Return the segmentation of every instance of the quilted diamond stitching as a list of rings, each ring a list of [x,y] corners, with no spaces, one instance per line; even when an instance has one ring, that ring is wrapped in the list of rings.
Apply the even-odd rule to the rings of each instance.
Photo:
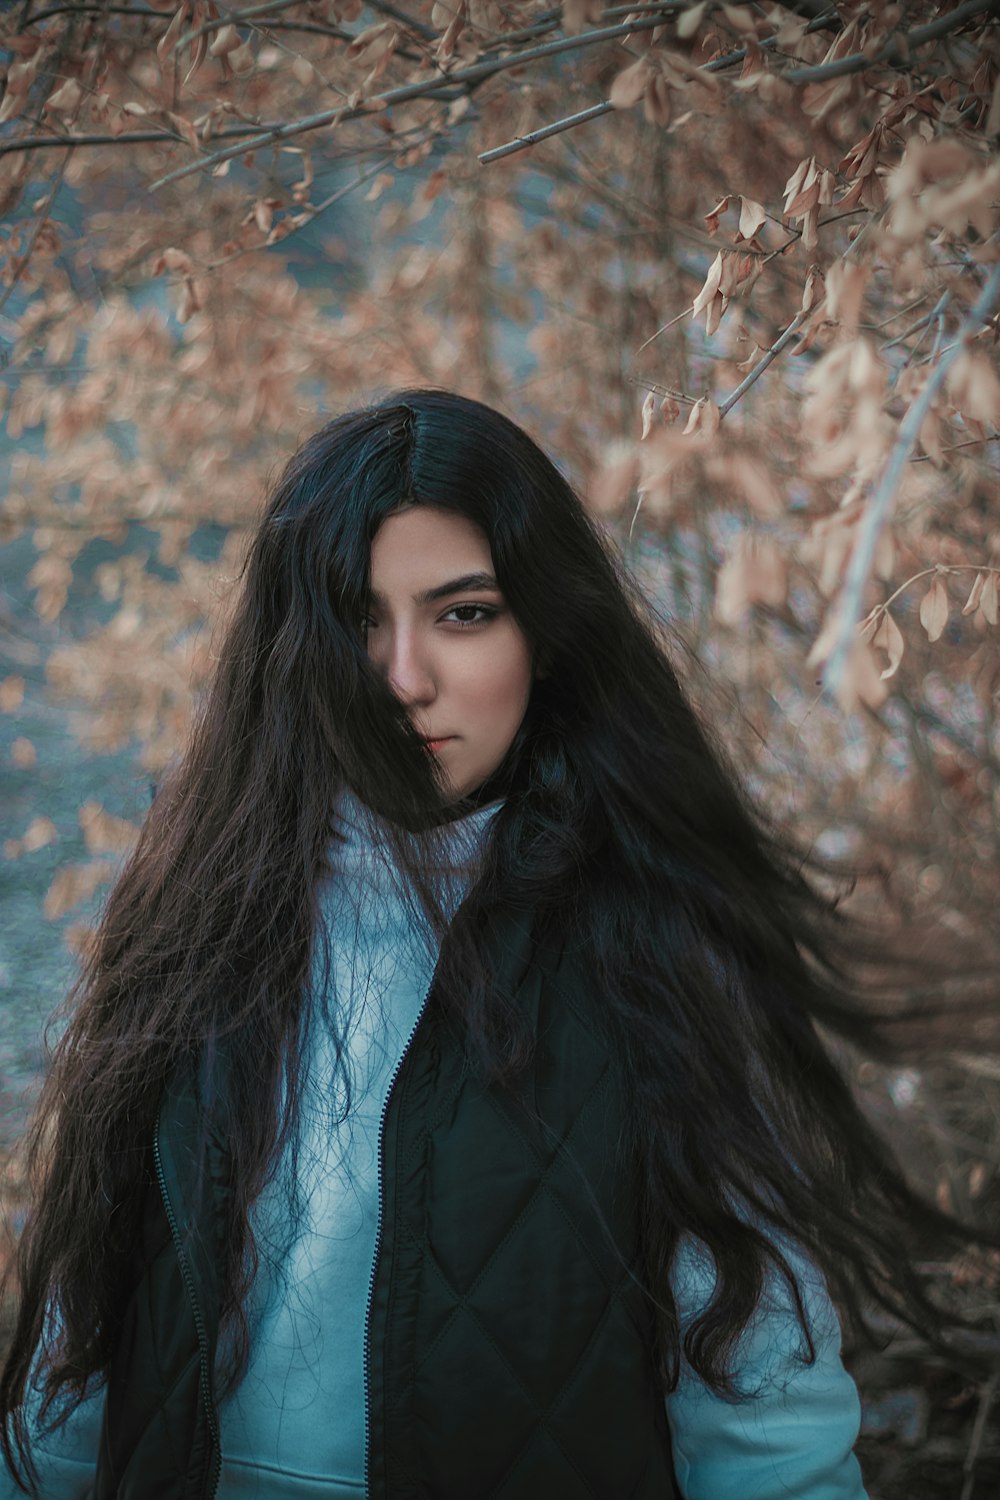
[[[433,1351],[438,1341],[445,1333],[456,1315],[464,1306],[467,1299],[473,1296],[493,1267],[497,1259],[517,1230],[540,1194],[544,1193],[567,1223],[575,1239],[593,1266],[593,1257],[577,1226],[566,1217],[564,1208],[548,1189],[548,1178],[562,1162],[560,1153],[567,1144],[592,1103],[608,1084],[608,1074],[606,1070],[597,1081],[573,1118],[551,1161],[544,1169],[528,1198],[464,1294],[457,1291],[443,1269],[428,1248],[427,1260],[435,1267],[456,1304],[436,1336],[427,1347],[416,1370],[416,1374]],[[514,1125],[502,1111],[496,1110],[501,1119],[515,1129]],[[410,1231],[411,1242],[419,1237]]]

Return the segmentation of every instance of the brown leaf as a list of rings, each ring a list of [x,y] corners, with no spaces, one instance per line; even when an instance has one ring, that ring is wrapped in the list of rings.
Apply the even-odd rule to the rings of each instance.
[[[694,4],[681,12],[676,21],[676,33],[678,37],[685,40],[693,36],[701,24],[707,8],[707,0],[700,0],[700,3]]]
[[[38,816],[32,820],[21,839],[20,843],[24,852],[34,852],[49,845],[58,838],[58,832],[55,825],[51,819],[45,816]]]
[[[228,24],[219,28],[208,47],[208,54],[214,58],[227,56],[238,49],[241,44],[239,33],[235,25]]]
[[[704,217],[707,231],[710,235],[715,235],[718,231],[721,216],[727,211],[730,203],[730,195],[726,194]]]
[[[656,408],[656,398],[654,392],[649,391],[642,404],[641,419],[642,427],[640,441],[648,437],[652,429]]]
[[[589,489],[589,505],[598,515],[609,515],[617,513],[625,503],[635,484],[638,476],[638,457],[633,442],[618,442],[610,445],[604,452],[602,468]]]
[[[697,433],[702,437],[711,437],[719,430],[721,415],[718,405],[709,398],[703,397],[694,404],[683,432],[685,436]]]
[[[13,741],[10,748],[10,756],[12,764],[19,769],[33,769],[37,763],[37,751],[32,741],[22,736],[18,736]]]
[[[872,645],[884,650],[888,659],[888,665],[881,674],[881,680],[886,680],[894,675],[898,669],[904,652],[905,643],[902,635],[889,611],[885,610],[872,637]]]
[[[935,642],[940,638],[947,623],[949,611],[949,603],[946,589],[943,580],[939,577],[935,577],[920,604],[919,617],[930,642]]]
[[[74,114],[78,108],[83,97],[83,91],[79,81],[73,78],[68,78],[44,101],[43,110],[47,112],[68,115]]]
[[[717,255],[710,268],[705,283],[695,298],[692,308],[692,314],[695,319],[699,314],[709,306],[719,290],[723,267],[723,256],[721,250]]]
[[[997,575],[995,571],[991,571],[986,575],[980,597],[979,604],[979,611],[989,624],[994,625],[998,624],[998,592]]]
[[[617,74],[612,83],[608,99],[614,109],[627,109],[632,107],[643,98],[647,81],[650,75],[644,59],[640,59]]]
[[[986,574],[979,572],[976,576],[967,601],[962,610],[962,616],[972,615],[978,608],[985,583]]]
[[[78,810],[78,820],[83,833],[87,851],[91,854],[122,853],[130,848],[138,835],[138,829],[126,820],[113,816],[97,801],[87,801]]]
[[[741,209],[739,223],[739,235],[746,240],[752,240],[766,221],[767,217],[765,209],[754,200],[741,195]]]
[[[92,860],[85,864],[64,865],[56,872],[43,903],[43,913],[48,920],[55,921],[80,902],[90,899],[101,884],[108,880],[115,870],[111,860]]]
[[[11,713],[16,712],[21,706],[23,700],[25,687],[25,679],[20,676],[8,676],[0,681],[0,711]]]

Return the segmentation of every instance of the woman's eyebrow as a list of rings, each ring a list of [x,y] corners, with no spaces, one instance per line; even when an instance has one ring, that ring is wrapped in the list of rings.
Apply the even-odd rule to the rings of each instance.
[[[488,572],[474,572],[452,579],[414,596],[416,604],[424,604],[433,602],[457,592],[466,591],[487,590],[499,592],[499,586],[495,577]],[[368,596],[371,603],[379,605],[384,603],[383,597],[375,591],[370,591]]]

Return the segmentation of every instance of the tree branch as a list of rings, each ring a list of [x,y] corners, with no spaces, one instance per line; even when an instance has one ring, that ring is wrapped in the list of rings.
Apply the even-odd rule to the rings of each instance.
[[[501,146],[478,155],[480,165],[486,165],[534,145],[540,141],[609,113],[614,108],[609,99],[573,115],[565,117],[526,135],[517,137]],[[745,61],[749,50],[742,46],[700,65],[699,71],[710,73],[722,71]],[[828,27],[836,17],[836,13],[826,10],[805,28],[809,33]],[[763,50],[774,50],[776,43],[774,36],[763,39],[759,45]],[[626,8],[616,6],[615,11]]]
[[[866,70],[882,63],[901,64],[907,61],[911,50],[953,32],[967,21],[981,15],[1000,14],[1000,0],[966,0],[950,13],[924,26],[901,34],[899,40],[891,39],[873,55],[860,52],[830,62],[807,67],[792,69],[782,75],[786,81],[795,84],[804,84],[832,79]]]
[[[253,6],[241,11],[228,11],[187,32],[174,44],[173,52],[178,53],[201,38],[228,25],[239,25],[265,16],[271,12],[280,11],[301,3],[301,0],[264,0],[264,3]]]
[[[878,542],[906,464],[918,438],[920,428],[951,367],[964,350],[972,334],[993,316],[1000,302],[1000,265],[997,265],[961,325],[955,342],[945,350],[929,373],[926,383],[903,417],[897,437],[877,487],[862,515],[839,597],[833,609],[834,643],[823,670],[823,684],[828,691],[835,694],[840,686],[855,639],[856,623],[860,619],[864,589],[870,575]]]
[[[611,111],[613,107],[609,101],[604,101],[522,136],[516,137],[504,144],[479,154],[478,159],[481,165],[486,165],[534,145],[541,141],[599,117]]]
[[[719,406],[720,417],[724,417],[736,403],[764,372],[790,341],[808,315],[808,311],[800,311],[773,344],[769,347],[743,380]]]
[[[662,16],[638,17],[632,21],[563,38],[503,57],[496,57],[450,73],[442,72],[428,80],[401,86],[354,105],[345,105],[294,121],[262,129],[257,136],[248,138],[243,144],[213,153],[177,169],[152,183],[148,191],[153,192],[195,172],[213,167],[239,154],[282,142],[302,134],[362,117],[376,109],[385,109],[420,98],[433,97],[440,89],[476,85],[502,72],[548,57],[618,39],[637,31],[654,29],[663,24]]]

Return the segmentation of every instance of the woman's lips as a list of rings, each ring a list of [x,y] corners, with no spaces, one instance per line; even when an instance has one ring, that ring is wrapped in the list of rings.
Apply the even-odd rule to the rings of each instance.
[[[433,753],[435,753],[445,744],[449,742],[452,736],[440,738],[425,738],[423,741],[424,748]]]

